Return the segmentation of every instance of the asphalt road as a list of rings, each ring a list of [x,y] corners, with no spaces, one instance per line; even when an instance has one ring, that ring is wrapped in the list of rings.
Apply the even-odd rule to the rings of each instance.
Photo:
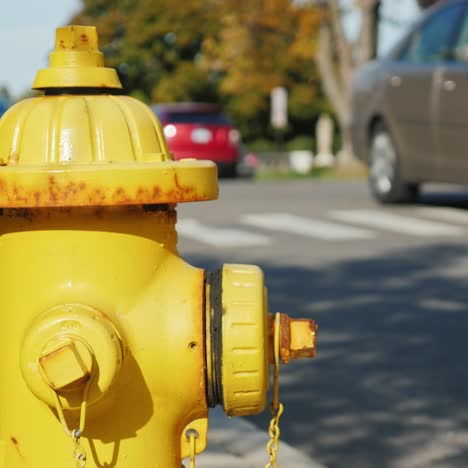
[[[468,466],[468,252],[468,192],[451,187],[429,188],[419,205],[379,207],[370,200],[364,182],[291,181],[287,182],[260,182],[221,180],[219,202],[179,205],[179,243],[181,255],[193,264],[214,270],[224,263],[255,263],[264,269],[269,290],[270,310],[286,312],[294,316],[315,318],[319,325],[319,352],[315,361],[301,361],[282,368],[281,395],[286,410],[281,422],[281,437],[331,468],[442,468],[455,468]],[[267,413],[249,419],[266,430],[269,418]]]

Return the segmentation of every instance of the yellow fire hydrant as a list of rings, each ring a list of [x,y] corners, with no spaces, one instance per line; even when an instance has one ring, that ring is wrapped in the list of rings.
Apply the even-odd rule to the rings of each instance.
[[[215,274],[190,266],[178,256],[175,203],[215,199],[217,195],[216,167],[212,162],[192,160],[172,161],[159,123],[148,107],[123,93],[115,70],[103,68],[103,55],[98,49],[95,27],[72,26],[58,29],[49,68],[38,72],[34,86],[45,94],[16,104],[0,120],[0,332],[2,355],[0,363],[0,468],[62,468],[76,464],[81,467],[180,468],[182,459],[206,449],[208,408],[222,403],[227,415],[254,414],[264,410],[269,384],[269,371],[271,362],[315,355],[315,324],[308,320],[293,320],[282,314],[273,319],[268,313],[262,270],[250,265],[225,265]]]

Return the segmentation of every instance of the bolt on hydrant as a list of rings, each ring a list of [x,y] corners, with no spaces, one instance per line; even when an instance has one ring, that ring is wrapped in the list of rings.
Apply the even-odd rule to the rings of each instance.
[[[215,163],[190,159],[174,161],[167,148],[161,126],[148,107],[123,93],[115,70],[104,68],[95,27],[72,26],[58,29],[49,68],[38,71],[33,88],[44,91],[44,95],[19,102],[0,119],[0,336],[3,357],[0,361],[0,468],[63,468],[69,466],[132,468],[180,468],[182,460],[206,449],[209,408],[221,404],[229,416],[256,414],[265,408],[272,364],[315,355],[316,326],[312,320],[293,320],[283,314],[274,317],[267,313],[267,299],[262,272],[257,266],[227,264],[213,274],[186,264],[177,254],[176,203],[217,199],[217,175]]]

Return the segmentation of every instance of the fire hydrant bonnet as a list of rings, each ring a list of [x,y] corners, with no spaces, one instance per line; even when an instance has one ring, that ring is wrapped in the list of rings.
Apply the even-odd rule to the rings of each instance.
[[[160,123],[148,107],[132,97],[114,94],[121,86],[115,70],[104,68],[102,54],[97,48],[97,35],[94,27],[72,26],[57,29],[56,48],[51,54],[51,68],[39,71],[33,88],[45,90],[45,95],[20,102],[11,108],[0,121],[0,207],[17,207],[92,206],[175,203],[179,202],[217,199],[216,165],[209,161],[186,160],[174,161],[168,150]]]

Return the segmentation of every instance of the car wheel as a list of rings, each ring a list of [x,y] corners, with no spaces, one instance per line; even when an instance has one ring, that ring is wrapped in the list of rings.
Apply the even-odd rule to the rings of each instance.
[[[418,197],[419,193],[419,184],[405,182],[401,177],[398,152],[390,133],[386,127],[381,122],[374,130],[371,137],[369,156],[369,184],[372,195],[379,203],[398,203],[415,201]]]
[[[219,177],[226,178],[233,178],[237,177],[237,163],[231,163],[227,164],[223,164],[222,166],[218,166],[218,171]]]

